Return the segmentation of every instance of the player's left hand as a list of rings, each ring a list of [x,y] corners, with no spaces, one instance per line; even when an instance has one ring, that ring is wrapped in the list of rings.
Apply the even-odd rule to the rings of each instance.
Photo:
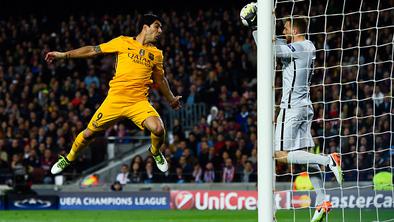
[[[169,101],[169,102],[170,105],[173,109],[178,110],[182,107],[180,99],[183,97],[181,96],[177,96],[172,99],[174,100]]]

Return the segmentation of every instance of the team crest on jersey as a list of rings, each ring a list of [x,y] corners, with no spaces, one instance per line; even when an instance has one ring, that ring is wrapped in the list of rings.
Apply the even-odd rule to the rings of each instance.
[[[149,53],[148,56],[150,60],[154,60],[154,56],[153,53]]]
[[[139,54],[140,56],[144,56],[145,54],[145,50],[144,49],[140,49]]]

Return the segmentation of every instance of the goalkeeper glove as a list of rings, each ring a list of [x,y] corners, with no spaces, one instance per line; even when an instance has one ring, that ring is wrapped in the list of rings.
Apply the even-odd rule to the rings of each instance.
[[[241,20],[244,25],[253,29],[256,29],[257,27],[257,3],[256,3],[253,2],[246,5],[241,9],[240,16]]]

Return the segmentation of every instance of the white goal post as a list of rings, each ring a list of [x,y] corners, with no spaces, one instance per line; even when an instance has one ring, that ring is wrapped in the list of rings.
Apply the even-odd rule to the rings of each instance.
[[[258,207],[258,222],[264,222],[273,221],[273,186],[274,182],[273,171],[273,127],[269,127],[273,125],[273,72],[274,70],[272,50],[273,28],[273,18],[272,14],[273,4],[273,0],[258,0],[258,17],[257,40],[258,44],[257,51],[257,114],[258,134]]]

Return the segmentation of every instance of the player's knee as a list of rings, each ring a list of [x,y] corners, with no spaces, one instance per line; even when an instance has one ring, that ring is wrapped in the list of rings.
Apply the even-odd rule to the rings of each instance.
[[[276,151],[274,154],[276,160],[280,163],[284,164],[288,163],[287,158],[288,153],[284,151]]]
[[[159,125],[155,126],[152,130],[152,133],[156,135],[157,136],[163,136],[165,134],[165,130],[163,126]]]

